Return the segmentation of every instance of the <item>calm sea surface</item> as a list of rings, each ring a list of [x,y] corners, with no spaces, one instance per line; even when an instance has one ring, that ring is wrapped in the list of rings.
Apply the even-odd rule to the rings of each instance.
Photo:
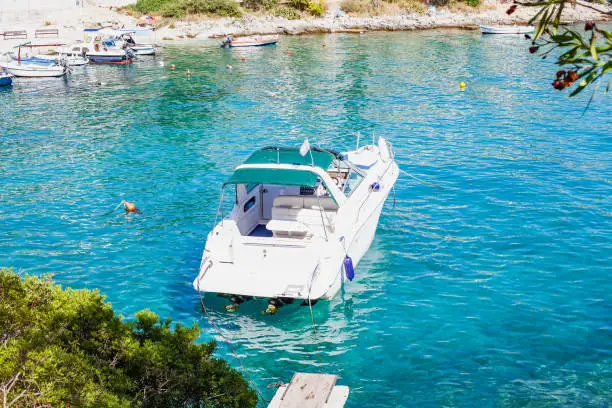
[[[336,372],[351,389],[348,407],[552,407],[575,406],[608,407],[612,398],[612,98],[600,94],[583,116],[589,94],[571,100],[549,86],[556,67],[529,54],[524,39],[513,37],[482,38],[477,32],[431,31],[425,32],[283,37],[277,47],[243,50],[220,50],[214,42],[168,46],[161,57],[143,58],[130,67],[96,66],[75,69],[70,80],[18,81],[13,88],[0,91],[0,264],[31,274],[53,273],[57,282],[77,288],[99,288],[126,318],[145,307],[188,324],[201,324],[203,340],[220,339],[205,317],[191,283],[196,276],[207,231],[212,227],[222,181],[254,150],[267,144],[298,146],[305,136],[320,146],[353,149],[358,130],[366,141],[375,133],[393,141],[400,167],[440,189],[401,175],[396,186],[396,203],[388,199],[372,247],[356,270],[356,279],[334,299],[314,306],[317,334],[313,334],[308,308],[291,305],[275,316],[262,316],[263,301],[243,306],[237,313],[225,313],[221,299],[207,299],[207,306],[241,357],[244,365],[268,399],[275,392],[266,385],[290,379],[293,371]],[[115,208],[123,198],[135,202],[144,214],[130,217]],[[219,355],[239,366],[226,346],[220,342]],[[459,81],[467,83],[466,92],[459,92]]]

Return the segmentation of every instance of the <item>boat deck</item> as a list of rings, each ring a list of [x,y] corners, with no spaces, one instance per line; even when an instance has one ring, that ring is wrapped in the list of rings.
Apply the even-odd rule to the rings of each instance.
[[[272,237],[273,233],[267,229],[265,225],[258,224],[251,232],[250,232],[248,236],[253,237]]]

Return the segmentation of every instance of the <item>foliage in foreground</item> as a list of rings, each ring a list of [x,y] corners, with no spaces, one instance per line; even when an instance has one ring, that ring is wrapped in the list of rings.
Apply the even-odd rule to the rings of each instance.
[[[612,73],[612,32],[601,29],[593,22],[586,22],[583,32],[569,28],[561,27],[563,12],[568,7],[577,5],[598,11],[603,15],[612,15],[612,13],[599,7],[597,3],[584,0],[548,0],[530,2],[516,2],[508,9],[507,14],[512,14],[519,4],[524,6],[541,7],[529,23],[538,22],[533,37],[526,36],[532,40],[532,46],[528,49],[532,53],[539,53],[544,60],[550,53],[556,50],[561,51],[557,59],[556,64],[563,68],[556,73],[552,86],[559,91],[577,84],[569,96],[577,95],[591,84],[607,78],[607,74]],[[612,77],[607,82],[604,93],[607,93],[612,85]]]
[[[194,344],[200,332],[197,326],[190,328],[178,324],[172,329],[170,319],[162,320],[150,311],[139,311],[134,322],[123,322],[98,291],[62,289],[48,278],[27,277],[23,279],[8,269],[0,269],[0,401],[4,401],[4,407],[171,407],[255,407],[256,396],[241,375],[222,360],[210,357],[216,347],[214,343]]]

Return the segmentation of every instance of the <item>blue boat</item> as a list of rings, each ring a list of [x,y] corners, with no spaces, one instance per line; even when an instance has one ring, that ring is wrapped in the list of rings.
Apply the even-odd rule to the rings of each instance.
[[[0,72],[0,86],[8,86],[12,85],[12,79],[14,77],[6,72]]]

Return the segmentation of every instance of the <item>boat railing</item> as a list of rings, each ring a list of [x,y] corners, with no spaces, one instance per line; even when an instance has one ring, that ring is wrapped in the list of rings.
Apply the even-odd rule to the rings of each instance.
[[[311,306],[311,292],[314,280],[320,268],[320,259],[319,259],[311,275],[311,277],[308,288],[308,296],[307,298],[309,306]]]
[[[393,151],[391,143],[387,142],[387,147],[391,160],[388,160],[388,164],[384,171],[379,175],[378,179],[379,181],[384,177],[395,161],[395,157]],[[362,210],[370,197],[373,191],[375,191],[374,189],[370,188],[369,187],[368,192],[366,198],[364,199],[359,208],[357,216],[357,220],[359,220],[361,215]]]

